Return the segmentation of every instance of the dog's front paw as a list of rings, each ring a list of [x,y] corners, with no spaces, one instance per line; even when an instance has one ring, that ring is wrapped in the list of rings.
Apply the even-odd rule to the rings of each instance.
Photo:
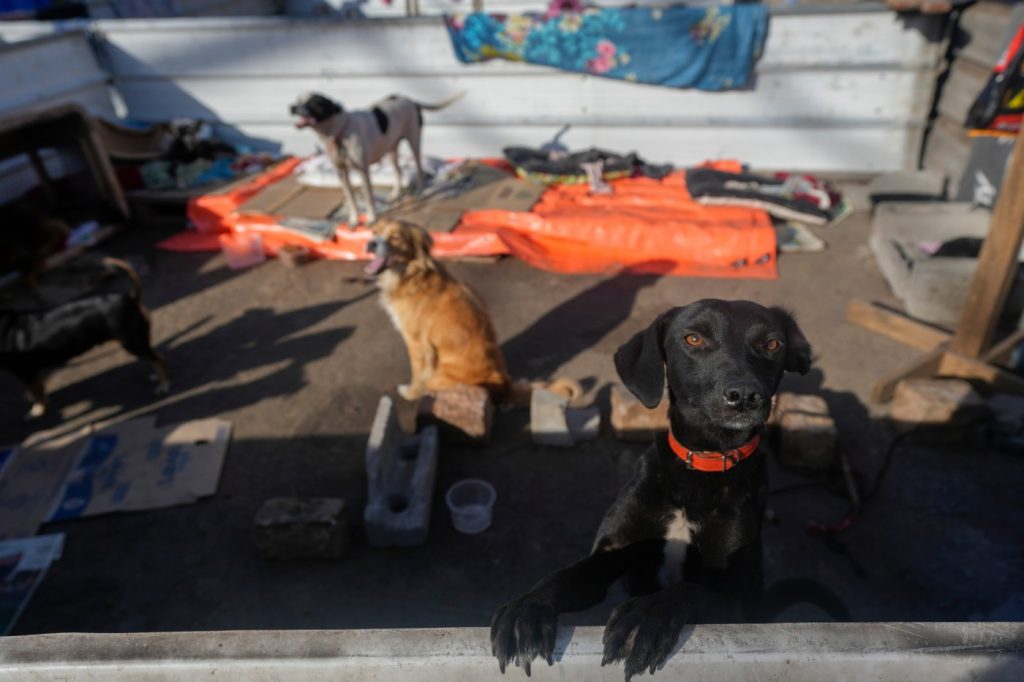
[[[645,670],[653,674],[668,658],[673,651],[685,622],[683,611],[678,604],[662,595],[655,594],[628,600],[612,612],[603,636],[604,651],[602,665],[622,661],[624,665],[625,680],[629,682],[632,676]]]
[[[411,401],[419,399],[422,395],[422,391],[421,391],[410,384],[402,384],[397,386],[397,392],[403,399]]]
[[[512,601],[499,608],[492,621],[490,634],[493,654],[498,660],[499,668],[503,674],[509,662],[513,662],[518,666],[522,666],[527,676],[531,674],[531,662],[538,656],[553,666],[555,641],[557,632],[557,612],[547,604],[523,597]]]
[[[46,414],[47,406],[45,403],[37,402],[31,406],[30,410],[25,417],[26,420],[32,420],[40,418]]]

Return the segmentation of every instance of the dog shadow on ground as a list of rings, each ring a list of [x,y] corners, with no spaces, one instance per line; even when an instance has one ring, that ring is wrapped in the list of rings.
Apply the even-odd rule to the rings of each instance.
[[[527,328],[502,344],[502,350],[513,376],[536,379],[548,376],[581,352],[591,347],[629,317],[640,291],[653,285],[660,279],[663,266],[658,260],[643,265],[645,274],[621,272],[602,281],[555,307]]]
[[[162,421],[179,421],[226,413],[256,402],[292,394],[306,386],[306,365],[331,355],[355,330],[350,326],[302,334],[304,330],[321,322],[348,305],[368,296],[364,294],[348,300],[321,304],[282,313],[266,308],[252,308],[203,335],[156,348],[166,358],[171,368],[172,390],[168,397],[155,397],[147,378],[149,367],[124,354],[121,364],[62,388],[56,388],[50,396],[52,412],[37,423],[21,423],[14,426],[15,433],[6,433],[0,440],[21,440],[33,431],[51,426],[64,418],[61,428],[136,410],[143,412],[158,406]],[[60,413],[64,407],[87,405],[84,411],[76,407],[74,416]],[[118,348],[103,352],[125,353]]]

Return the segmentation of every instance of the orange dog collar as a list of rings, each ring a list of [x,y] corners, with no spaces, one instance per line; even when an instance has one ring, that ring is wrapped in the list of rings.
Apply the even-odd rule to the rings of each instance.
[[[729,470],[737,464],[750,456],[758,449],[761,435],[757,435],[741,447],[723,452],[704,451],[692,450],[681,444],[670,430],[668,434],[668,442],[671,449],[689,468],[704,472],[724,472]]]

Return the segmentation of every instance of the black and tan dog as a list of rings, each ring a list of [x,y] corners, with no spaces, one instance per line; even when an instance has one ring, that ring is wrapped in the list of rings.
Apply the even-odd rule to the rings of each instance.
[[[44,268],[48,256],[60,250],[64,245],[70,231],[66,223],[58,219],[48,216],[28,202],[18,201],[0,207],[0,275],[9,270],[15,270],[21,275],[26,286],[31,290],[37,289],[38,279]]]
[[[761,523],[766,497],[765,454],[758,448],[760,435],[771,410],[771,400],[785,371],[808,372],[811,360],[811,347],[789,313],[779,308],[769,308],[747,301],[704,300],[668,311],[616,351],[615,364],[623,383],[649,408],[661,402],[667,379],[671,431],[661,435],[638,460],[634,475],[607,512],[588,557],[542,580],[531,591],[497,609],[491,628],[492,647],[502,672],[511,661],[530,671],[530,664],[537,656],[552,664],[558,614],[586,609],[601,602],[614,581],[624,577],[632,598],[614,609],[604,633],[604,664],[623,660],[626,679],[643,670],[655,671],[673,651],[684,625],[700,622],[730,622],[750,619],[762,593]]]
[[[157,394],[165,394],[169,389],[169,376],[166,362],[152,347],[150,339],[150,321],[148,312],[142,304],[140,284],[137,274],[126,262],[106,257],[103,261],[105,267],[124,274],[131,280],[131,291],[104,293],[84,297],[38,312],[0,312],[0,368],[7,370],[23,382],[33,403],[28,418],[43,416],[47,408],[47,395],[43,381],[43,372],[57,367],[95,346],[111,340],[119,342],[126,351],[152,364],[156,372]]]
[[[401,171],[398,161],[398,145],[404,139],[410,145],[416,165],[416,189],[423,187],[423,174],[421,158],[422,112],[442,110],[461,97],[461,93],[439,104],[431,105],[394,95],[376,103],[367,111],[347,111],[337,102],[319,93],[305,93],[290,108],[290,114],[299,117],[297,128],[310,127],[315,131],[338,173],[348,209],[348,224],[353,227],[359,223],[359,215],[348,173],[354,168],[360,176],[369,224],[376,221],[376,213],[369,174],[370,166],[386,157],[391,159],[397,182],[390,198],[395,199],[401,194]]]

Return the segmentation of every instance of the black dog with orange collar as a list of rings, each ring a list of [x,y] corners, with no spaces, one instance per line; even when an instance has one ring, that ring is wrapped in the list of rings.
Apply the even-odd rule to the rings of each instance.
[[[790,313],[778,307],[768,308],[749,301],[703,300],[668,311],[616,351],[615,366],[624,384],[650,409],[661,403],[667,379],[671,433],[659,435],[638,460],[633,477],[610,508],[600,526],[591,555],[543,580],[528,593],[498,608],[491,625],[491,643],[502,673],[510,662],[522,666],[528,672],[535,657],[553,662],[558,613],[583,610],[602,602],[611,584],[623,577],[633,598],[614,609],[604,632],[604,663],[623,662],[626,680],[640,671],[654,672],[671,654],[686,623],[750,621],[763,591],[761,527],[767,492],[764,452],[758,448],[760,436],[771,410],[771,401],[785,371],[808,372],[812,350]]]

